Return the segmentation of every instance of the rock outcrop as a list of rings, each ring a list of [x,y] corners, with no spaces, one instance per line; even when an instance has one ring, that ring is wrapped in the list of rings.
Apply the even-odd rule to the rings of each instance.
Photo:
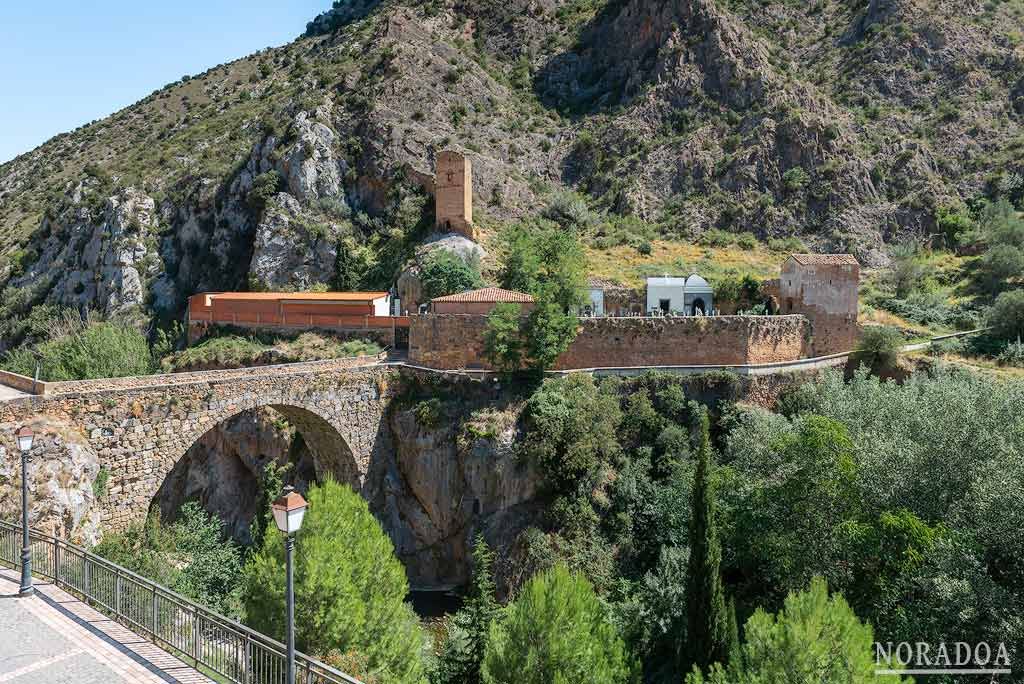
[[[29,510],[33,526],[51,534],[87,544],[96,543],[101,535],[100,518],[96,498],[110,494],[104,488],[99,459],[94,450],[76,428],[53,418],[42,417],[31,424],[35,434],[33,448],[29,455],[28,468]],[[13,438],[5,432],[0,435],[0,518],[8,521],[21,520],[21,454]]]
[[[368,493],[372,507],[393,540],[398,556],[406,567],[412,587],[419,589],[439,589],[460,586],[470,579],[470,552],[476,536],[481,534],[492,548],[500,550],[510,546],[520,531],[536,517],[539,478],[529,465],[521,463],[512,449],[518,412],[506,408],[484,407],[459,417],[468,406],[448,406],[453,413],[431,427],[419,424],[415,408],[392,411],[389,421],[394,443],[393,462],[389,463],[383,478]]]

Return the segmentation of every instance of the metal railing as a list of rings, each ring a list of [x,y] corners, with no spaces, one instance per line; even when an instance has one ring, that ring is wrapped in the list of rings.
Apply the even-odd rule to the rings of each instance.
[[[286,676],[286,650],[283,644],[203,607],[170,590],[64,540],[34,530],[29,533],[33,574],[53,580],[56,585],[77,595],[102,613],[151,640],[169,653],[192,661],[197,669],[213,673],[216,678],[239,684],[284,684]],[[296,681],[305,684],[362,684],[358,680],[301,653],[296,653]],[[21,526],[0,520],[0,561],[19,569],[22,541]]]

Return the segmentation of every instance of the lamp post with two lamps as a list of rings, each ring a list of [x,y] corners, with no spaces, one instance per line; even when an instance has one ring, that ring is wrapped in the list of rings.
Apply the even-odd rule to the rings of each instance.
[[[19,596],[28,596],[33,594],[34,590],[31,574],[31,558],[29,524],[27,467],[28,463],[28,456],[33,444],[34,432],[27,426],[23,426],[16,434],[18,446],[21,453],[22,497],[22,523],[23,541],[21,575],[21,585],[19,591]]]
[[[294,574],[293,557],[295,533],[300,529],[308,505],[305,499],[290,486],[286,486],[281,496],[272,505],[272,510],[276,525],[281,532],[285,534],[286,562],[286,600],[287,622],[287,684],[295,684],[294,592]]]

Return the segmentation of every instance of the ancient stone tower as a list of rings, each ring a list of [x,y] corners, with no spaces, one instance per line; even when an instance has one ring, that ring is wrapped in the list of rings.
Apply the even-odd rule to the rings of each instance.
[[[439,230],[461,234],[470,240],[474,239],[472,208],[472,179],[471,162],[459,153],[447,150],[439,153],[437,158],[435,184],[436,222]]]

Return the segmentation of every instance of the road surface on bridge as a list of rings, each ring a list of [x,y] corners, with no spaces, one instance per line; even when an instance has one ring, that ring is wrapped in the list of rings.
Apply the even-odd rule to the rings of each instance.
[[[0,568],[0,684],[175,684],[206,684],[212,681],[165,651],[96,611],[50,583],[36,583],[36,595],[24,598],[16,596],[19,584],[17,572]]]

